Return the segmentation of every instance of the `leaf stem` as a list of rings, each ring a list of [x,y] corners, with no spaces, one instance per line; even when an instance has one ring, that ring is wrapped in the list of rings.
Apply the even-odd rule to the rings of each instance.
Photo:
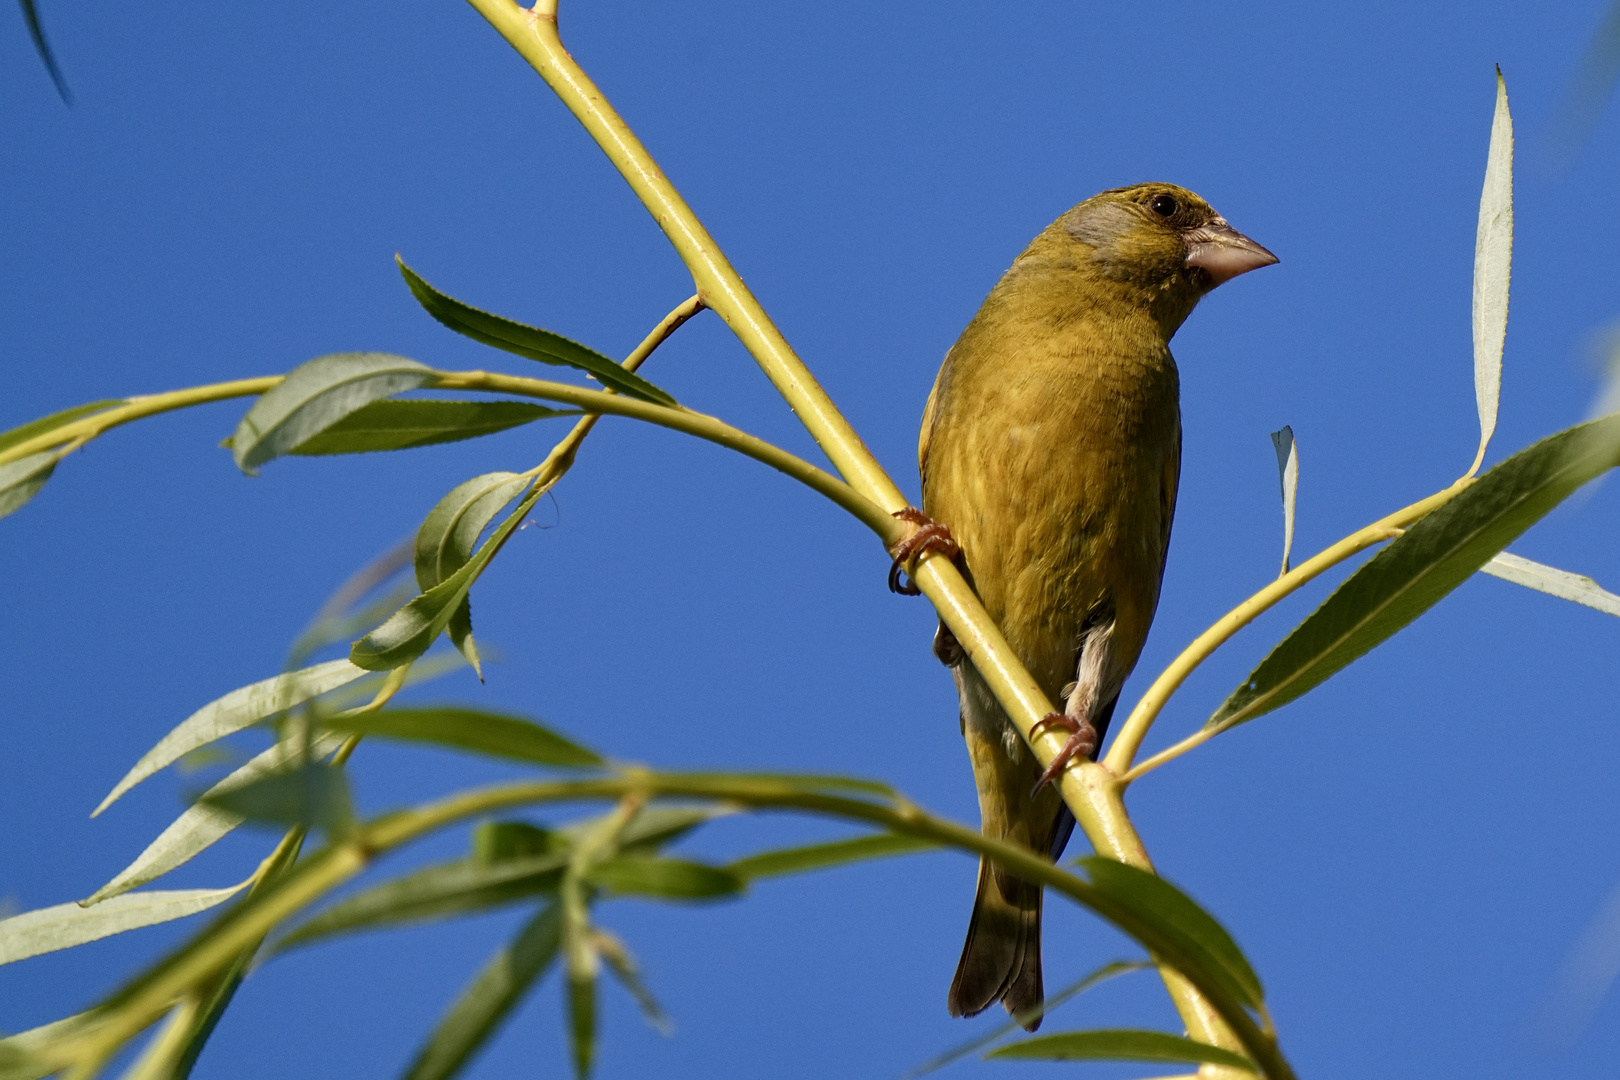
[[[212,402],[262,394],[279,383],[283,376],[269,376],[212,384],[164,393],[132,397],[122,404],[43,433],[0,452],[0,466],[37,452],[70,443],[81,444],[97,437],[112,428],[150,416]]]
[[[784,450],[737,429],[716,418],[682,408],[674,408],[575,385],[482,371],[438,373],[429,387],[505,393],[567,403],[595,413],[629,417],[690,434],[744,454],[774,468],[827,497],[884,538],[900,539],[903,525],[838,478]],[[531,471],[545,475],[568,453],[561,442],[544,464]]]
[[[1250,622],[1320,574],[1372,546],[1397,537],[1408,526],[1449,501],[1474,481],[1466,476],[1445,489],[1393,513],[1349,535],[1272,582],[1234,608],[1193,641],[1160,675],[1144,694],[1118,733],[1103,764],[1119,777],[1119,784],[1126,785],[1148,772],[1198,746],[1227,728],[1208,727],[1138,765],[1133,763],[1145,735],[1170,698],[1205,659]]]

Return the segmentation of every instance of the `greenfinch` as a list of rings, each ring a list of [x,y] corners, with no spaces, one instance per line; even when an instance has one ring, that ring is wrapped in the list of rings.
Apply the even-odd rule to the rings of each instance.
[[[922,525],[897,551],[899,568],[931,548],[954,556],[988,613],[1045,693],[1064,708],[1041,721],[1070,733],[1063,752],[1044,772],[970,661],[941,624],[934,651],[953,671],[981,812],[983,834],[1058,859],[1075,821],[1050,782],[1072,758],[1095,758],[1123,684],[1142,648],[1157,605],[1177,494],[1181,446],[1178,375],[1168,342],[1205,292],[1277,258],[1235,230],[1200,197],[1174,184],[1152,183],[1105,191],[1071,209],[1036,237],[999,281],[945,358],[924,412],[919,447],[923,510],[902,513]],[[1044,998],[1040,954],[1041,887],[981,860],[974,911],[947,1004],[951,1015],[972,1016],[999,1001],[1031,1031],[1038,1027]]]

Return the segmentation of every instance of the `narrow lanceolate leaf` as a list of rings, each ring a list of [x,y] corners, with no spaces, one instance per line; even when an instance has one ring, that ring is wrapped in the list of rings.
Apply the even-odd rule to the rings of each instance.
[[[55,430],[84,417],[126,403],[121,399],[99,401],[73,407],[35,420],[4,432],[0,432],[0,452]]]
[[[0,1039],[0,1080],[37,1080],[60,1071],[61,1066],[47,1063],[34,1056],[59,1041],[83,1032],[100,1018],[97,1010],[89,1010]]]
[[[588,875],[591,882],[619,894],[679,900],[698,900],[737,895],[746,887],[744,879],[727,869],[684,860],[632,855],[612,858],[595,865]]]
[[[1591,578],[1550,567],[1507,552],[1500,552],[1481,568],[1485,573],[1620,617],[1620,596],[1603,589]]]
[[[474,553],[478,538],[504,507],[531,483],[531,479],[507,472],[496,472],[476,477],[459,485],[438,502],[418,530],[414,545],[414,562],[418,585],[425,592],[440,584],[467,563]],[[482,679],[481,666],[472,632],[470,598],[464,597],[447,622],[446,629],[453,643]]]
[[[1151,969],[1154,964],[1146,961],[1111,961],[1054,994],[1050,994],[1038,1008],[1017,1014],[987,1033],[960,1044],[902,1075],[901,1080],[914,1080],[987,1048],[1018,1029],[1021,1025],[1041,1018],[1065,1002],[1110,979],[1132,972]]]
[[[560,919],[556,903],[543,908],[512,941],[497,951],[464,989],[420,1049],[404,1075],[406,1080],[444,1080],[457,1074],[496,1030],[556,959],[560,943]]]
[[[200,800],[191,806],[164,830],[137,858],[110,881],[81,903],[86,906],[93,905],[159,878],[194,857],[240,825],[244,818]],[[204,799],[245,785],[285,766],[300,752],[294,742],[284,741],[258,755],[207,790]],[[344,737],[329,734],[315,740],[311,754],[319,761],[336,750]]]
[[[483,437],[541,419],[582,414],[578,411],[562,411],[517,401],[384,400],[375,401],[349,414],[293,448],[291,453],[301,456],[333,455],[398,450]]]
[[[347,780],[342,769],[322,764],[309,764],[299,768],[270,774],[245,784],[202,797],[208,805],[251,822],[277,826],[302,826],[340,836],[353,826],[353,808]]]
[[[491,712],[454,707],[395,709],[347,717],[323,719],[322,724],[336,730],[447,746],[493,756],[552,766],[589,767],[605,763],[599,755],[531,721]]]
[[[355,665],[372,670],[389,670],[415,659],[429,648],[462,606],[474,581],[531,509],[539,493],[531,490],[516,508],[459,569],[401,609],[351,648],[350,659]]]
[[[427,867],[383,883],[338,902],[291,930],[275,947],[280,951],[337,935],[382,929],[485,912],[492,908],[555,892],[569,858],[567,850],[488,863],[477,860],[459,860]]]
[[[635,999],[647,1023],[666,1036],[673,1035],[673,1024],[644,981],[635,959],[621,939],[600,927],[594,927],[592,931],[592,945],[620,983]]]
[[[87,943],[130,930],[183,918],[218,905],[245,888],[245,884],[218,890],[199,889],[127,893],[89,908],[71,902],[21,914],[0,921],[0,965],[34,956]]]
[[[64,76],[48,43],[35,0],[21,0],[22,11],[36,50],[64,104],[72,105],[72,96]]]
[[[411,292],[428,313],[450,329],[501,350],[545,363],[572,367],[589,373],[604,385],[631,397],[664,405],[676,405],[672,396],[604,355],[557,334],[520,323],[474,308],[437,291],[396,257],[399,267]]]
[[[96,816],[132,787],[191,751],[271,717],[315,696],[328,692],[365,675],[366,671],[343,659],[316,665],[261,681],[233,691],[198,710],[170,732],[139,761],[118,783],[91,815]]]
[[[712,806],[654,806],[643,808],[617,832],[617,846],[622,854],[648,854],[676,841],[698,826],[719,817],[735,812],[732,808]],[[558,831],[572,842],[578,842],[612,815],[606,814],[595,818],[569,823]]]
[[[580,939],[566,941],[568,986],[567,1009],[575,1074],[578,1080],[585,1080],[589,1076],[594,1059],[596,1036],[596,998],[599,963],[596,953],[589,943],[582,939],[585,932],[582,928]]]
[[[1148,1030],[1092,1030],[1039,1036],[1019,1041],[997,1049],[985,1055],[987,1059],[1051,1060],[1111,1060],[1197,1064],[1208,1063],[1252,1071],[1255,1067],[1250,1060],[1234,1052],[1179,1036]]]
[[[0,466],[0,518],[8,516],[30,501],[50,478],[61,456],[60,451],[40,451]]]
[[[1208,721],[1205,726],[1235,726],[1298,698],[1414,620],[1487,563],[1490,559],[1586,482],[1620,463],[1620,414],[1559,432],[1506,460],[1409,529],[1354,574],[1272,651]]]
[[[1485,177],[1478,218],[1474,272],[1472,311],[1475,386],[1481,433],[1480,445],[1470,473],[1479,467],[1496,424],[1500,390],[1503,351],[1508,310],[1513,224],[1512,189],[1513,132],[1504,80],[1498,68],[1496,98]]]
[[[235,461],[243,471],[253,475],[259,465],[291,451],[370,403],[425,385],[434,375],[431,368],[406,358],[384,353],[341,353],[319,357],[295,368],[282,382],[260,397],[240,422],[230,442]]]
[[[1264,997],[1259,978],[1236,943],[1218,921],[1184,893],[1156,875],[1101,856],[1092,856],[1079,860],[1096,888],[1148,921],[1190,955],[1200,960],[1200,966],[1215,975],[1229,992],[1251,1008],[1260,1009]]]
[[[918,838],[885,833],[835,842],[762,852],[729,864],[725,869],[745,880],[807,872],[858,861],[908,854],[935,849],[937,845]]]
[[[441,583],[467,562],[475,550],[478,538],[504,507],[530,483],[530,479],[511,472],[495,472],[475,477],[457,486],[436,504],[417,531],[414,549],[414,564],[418,585],[424,592]]]
[[[571,842],[560,833],[521,821],[492,821],[479,824],[474,829],[472,846],[474,859],[481,864],[493,864],[501,861],[562,853],[569,848]]]
[[[1290,569],[1291,549],[1294,537],[1295,516],[1299,466],[1296,442],[1291,427],[1286,425],[1281,429],[1270,434],[1277,458],[1284,516],[1284,546],[1282,558],[1282,571],[1285,575]]]

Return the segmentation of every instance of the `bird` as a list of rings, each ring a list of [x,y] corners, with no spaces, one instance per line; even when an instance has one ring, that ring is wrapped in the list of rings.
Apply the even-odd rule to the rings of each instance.
[[[1014,651],[1048,697],[1064,706],[1040,722],[1069,732],[1062,754],[1044,771],[960,646],[941,621],[933,652],[952,670],[980,806],[983,835],[1027,848],[1055,862],[1068,842],[1075,821],[1051,782],[1073,758],[1095,759],[1125,680],[1137,661],[1157,606],[1178,489],[1181,448],[1178,372],[1168,342],[1205,293],[1241,274],[1279,261],[1275,255],[1233,228],[1198,194],[1169,183],[1144,183],[1103,192],[1071,208],[1037,236],[1000,279],[943,360],[924,412],[919,442],[922,506],[898,513],[917,526],[892,552],[891,589],[915,594],[916,586],[902,577],[929,550],[951,556]],[[974,1016],[999,1001],[1029,1031],[1039,1027],[1044,1001],[1040,947],[1042,888],[981,858],[973,913],[947,1004],[952,1016]]]

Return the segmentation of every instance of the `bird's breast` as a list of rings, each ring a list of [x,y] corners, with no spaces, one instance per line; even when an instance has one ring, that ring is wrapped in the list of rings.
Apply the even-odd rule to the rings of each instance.
[[[1012,337],[982,356],[953,354],[941,376],[925,472],[924,511],[949,527],[961,544],[974,587],[1016,650],[1054,698],[1073,674],[1074,654],[1087,618],[1111,614],[1127,668],[1141,647],[1156,603],[1173,498],[1174,463],[1180,436],[1175,365],[1162,341],[1110,341],[1082,326],[1075,332]]]

